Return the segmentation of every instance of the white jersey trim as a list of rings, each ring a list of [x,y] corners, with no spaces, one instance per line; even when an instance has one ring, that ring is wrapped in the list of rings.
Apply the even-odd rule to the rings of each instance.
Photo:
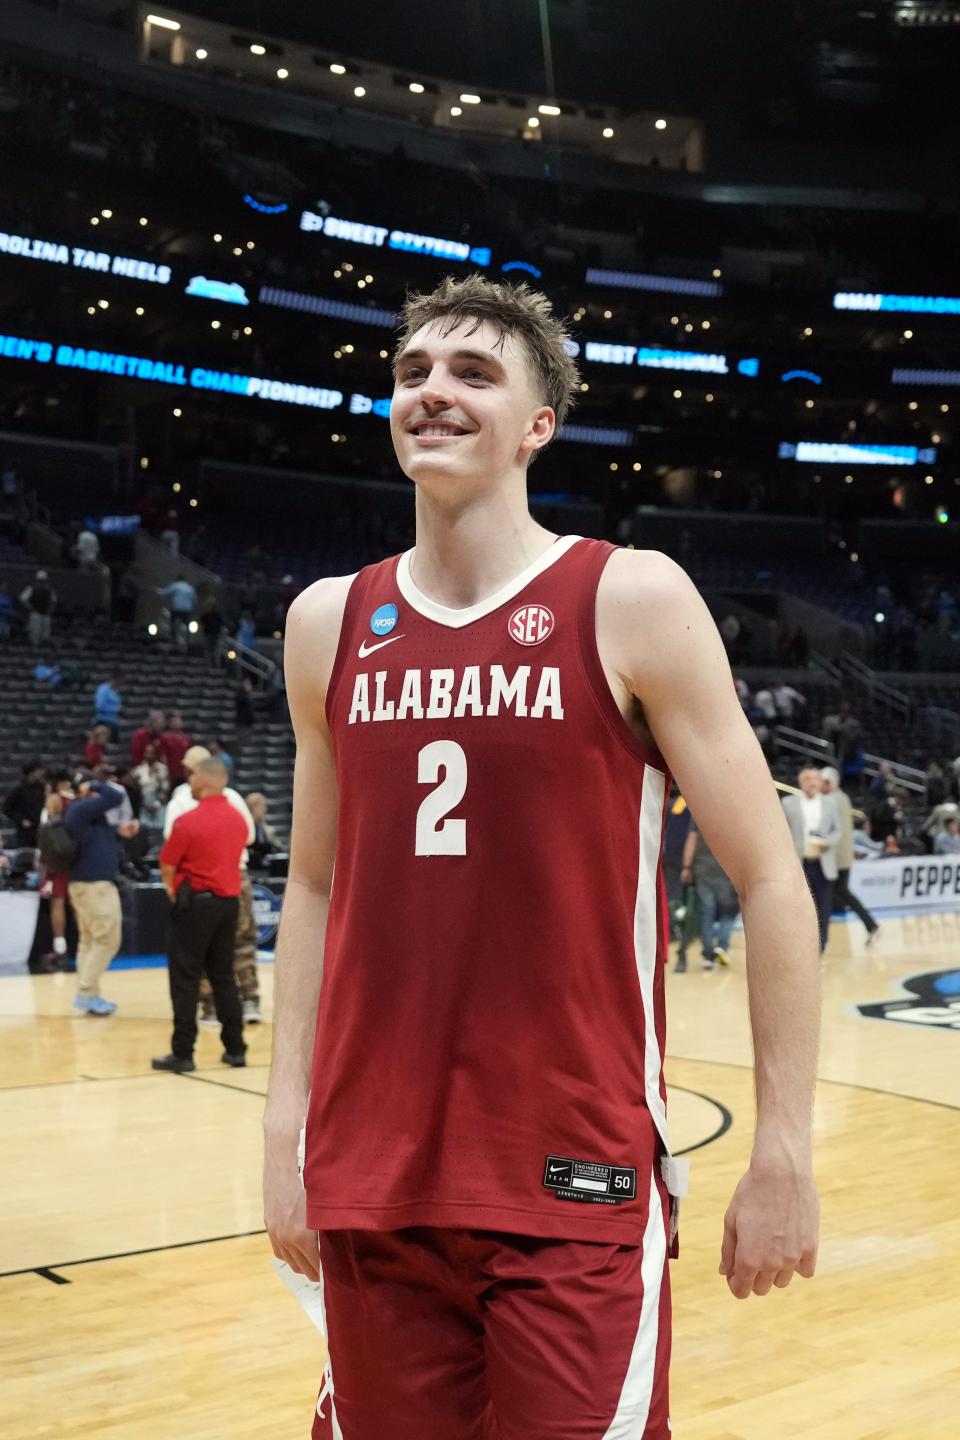
[[[634,946],[645,1024],[644,1074],[647,1105],[668,1155],[669,1145],[666,1109],[660,1088],[662,1061],[655,1021],[654,978],[657,963],[658,907],[657,879],[666,786],[665,774],[649,765],[645,765],[639,821],[639,864],[634,920]]]
[[[419,613],[429,619],[452,628],[460,628],[483,618],[520,593],[529,583],[547,570],[584,537],[577,535],[569,535],[558,539],[523,571],[492,595],[472,606],[464,608],[453,608],[442,605],[423,594],[412,580],[410,569],[414,548],[401,555],[396,571],[397,585],[405,600]]]

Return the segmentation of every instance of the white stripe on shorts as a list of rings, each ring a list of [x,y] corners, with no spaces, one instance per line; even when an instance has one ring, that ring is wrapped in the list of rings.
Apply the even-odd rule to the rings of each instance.
[[[642,1440],[650,1409],[658,1348],[660,1299],[667,1257],[666,1233],[661,1201],[654,1173],[651,1173],[648,1221],[644,1233],[641,1266],[643,1293],[639,1324],[617,1409],[602,1440]]]

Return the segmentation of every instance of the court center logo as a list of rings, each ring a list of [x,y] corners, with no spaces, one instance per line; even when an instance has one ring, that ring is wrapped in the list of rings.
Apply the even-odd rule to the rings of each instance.
[[[389,634],[395,627],[398,622],[398,609],[396,605],[389,603],[381,606],[374,611],[370,619],[370,628],[374,635],[383,636]]]
[[[254,920],[257,932],[257,949],[273,949],[278,931],[282,902],[282,896],[274,892],[265,885],[256,884],[252,885]]]
[[[900,983],[910,998],[860,1005],[855,1008],[862,1017],[933,1028],[960,1031],[960,969],[919,974],[908,978]]]
[[[514,611],[508,620],[508,632],[513,639],[524,646],[532,646],[543,642],[554,630],[556,625],[555,616],[551,610],[539,604],[529,604],[521,607]]]

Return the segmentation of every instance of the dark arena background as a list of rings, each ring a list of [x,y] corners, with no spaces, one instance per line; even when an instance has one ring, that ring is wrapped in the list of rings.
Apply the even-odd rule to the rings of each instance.
[[[720,629],[742,704],[782,792],[793,792],[803,763],[835,768],[854,808],[853,908],[834,909],[824,961],[824,1026],[814,1135],[824,1225],[817,1281],[736,1306],[717,1274],[724,1207],[750,1152],[754,1106],[743,937],[738,921],[717,965],[693,939],[689,887],[671,890],[667,1065],[674,1147],[694,1160],[674,1283],[673,1434],[686,1440],[946,1440],[958,1434],[960,958],[960,256],[960,10],[938,0],[449,0],[442,8],[204,0],[172,8],[110,0],[5,0],[0,10],[0,815],[0,1107],[6,1222],[0,1242],[0,1430],[5,1440],[277,1440],[307,1435],[324,1363],[324,1339],[272,1272],[260,1198],[260,1119],[271,1046],[273,948],[286,885],[294,748],[282,665],[286,612],[318,577],[348,574],[414,545],[414,488],[395,462],[388,422],[398,312],[407,294],[473,273],[542,290],[569,321],[582,381],[575,410],[530,474],[530,511],[548,530],[666,552],[692,576]],[[255,920],[244,999],[247,1067],[222,1067],[218,1031],[201,1026],[193,1075],[153,1074],[150,1061],[169,1047],[168,903],[157,866],[166,809],[190,745],[219,751],[259,825],[249,861]],[[130,802],[119,877],[123,938],[104,978],[105,1010],[77,1008],[75,917],[45,886],[40,809],[93,773],[122,785]],[[677,872],[689,814],[674,794],[665,842]]]

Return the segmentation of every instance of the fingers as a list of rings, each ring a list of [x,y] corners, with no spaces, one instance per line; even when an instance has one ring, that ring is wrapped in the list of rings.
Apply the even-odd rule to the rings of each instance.
[[[290,1266],[290,1268],[315,1282],[319,1280],[319,1250],[315,1232],[306,1231],[300,1237],[283,1239],[270,1237],[274,1255]]]
[[[724,1228],[721,1258],[719,1269],[720,1275],[729,1276],[733,1274],[736,1258],[736,1245],[737,1237],[735,1217],[731,1208],[724,1215]]]

